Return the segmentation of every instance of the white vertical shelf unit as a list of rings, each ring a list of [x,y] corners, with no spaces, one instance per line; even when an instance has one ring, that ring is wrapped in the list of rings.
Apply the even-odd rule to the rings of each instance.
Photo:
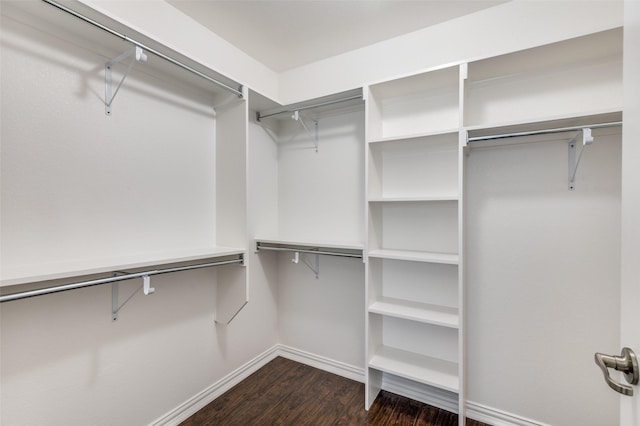
[[[453,66],[368,86],[366,91],[367,187],[367,228],[368,232],[366,285],[367,381],[365,406],[369,408],[381,389],[387,389],[396,379],[406,380],[422,394],[444,393],[448,402],[440,407],[462,413],[462,353],[461,224],[461,151],[460,147],[461,105],[461,72],[465,67]]]
[[[216,108],[216,236],[216,245],[244,248],[245,252],[248,243],[247,214],[247,182],[248,120],[249,108],[245,92],[245,99],[234,99]],[[217,273],[216,302],[216,322],[227,325],[249,301],[249,279],[246,268],[220,268]]]
[[[465,395],[464,300],[464,154],[473,147],[508,143],[573,140],[582,127],[593,126],[597,144],[597,134],[610,134],[622,122],[622,29],[613,29],[582,37],[373,84],[366,88],[366,168],[367,202],[366,289],[367,378],[365,406],[369,408],[380,390],[393,388],[399,381],[415,395],[435,395],[431,404],[460,413],[460,425],[464,424]],[[577,127],[574,131],[558,130]]]

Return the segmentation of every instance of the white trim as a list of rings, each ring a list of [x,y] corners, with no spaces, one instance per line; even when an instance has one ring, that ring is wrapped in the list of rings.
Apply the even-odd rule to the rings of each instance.
[[[365,369],[284,345],[276,344],[265,352],[233,371],[180,405],[152,422],[148,426],[176,426],[277,357],[279,356],[359,382],[365,383]],[[458,395],[396,376],[384,374],[381,389],[427,404],[452,412],[458,413]],[[466,417],[496,426],[551,426],[546,424],[470,401],[466,401]]]
[[[365,370],[361,368],[280,344],[276,344],[265,352],[233,371],[180,405],[152,422],[148,426],[176,426],[229,390],[274,359],[279,356],[360,382],[365,382]]]
[[[454,413],[458,413],[458,394],[423,384],[391,374],[383,374],[382,383],[382,389],[389,392],[402,396]]]
[[[149,424],[149,426],[169,426],[178,425],[182,422],[230,389],[277,357],[279,354],[279,345],[275,345],[260,355],[233,371],[180,405]]]
[[[500,410],[470,401],[466,401],[466,417],[496,426],[550,426],[550,425]]]
[[[362,383],[365,383],[365,369],[288,346],[277,344],[225,376],[164,415],[151,422],[148,426],[177,426],[227,391],[279,356]],[[439,389],[389,374],[384,374],[382,382],[382,389],[454,413],[458,413],[458,398],[457,394]],[[470,401],[466,401],[466,417],[496,426],[551,426],[546,424]]]
[[[365,369],[351,365],[325,357],[314,354],[291,347],[283,345],[278,345],[278,356],[302,363],[346,378],[363,383],[365,382]]]

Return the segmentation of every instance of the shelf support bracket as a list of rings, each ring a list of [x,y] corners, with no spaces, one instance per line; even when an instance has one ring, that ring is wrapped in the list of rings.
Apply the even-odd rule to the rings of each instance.
[[[315,274],[315,278],[319,280],[319,264],[320,266],[319,258],[319,254],[315,254],[314,256],[315,260],[315,265],[308,261],[309,260],[305,257],[301,257],[299,252],[294,252],[292,260],[293,263],[298,264],[301,259],[303,263]]]
[[[119,282],[112,282],[112,321],[118,321],[118,314],[121,309],[139,292],[142,286],[138,286],[126,299],[121,305],[119,299]],[[126,275],[126,272],[114,272],[114,276],[122,275]]]
[[[112,321],[117,321],[119,312],[142,288],[145,295],[151,294],[155,292],[155,288],[150,287],[150,277],[151,276],[147,275],[142,276],[143,280],[143,284],[139,286],[127,297],[125,301],[120,304],[119,299],[119,282],[112,282]],[[114,276],[122,275],[126,275],[126,272],[115,272]]]
[[[586,146],[592,144],[594,140],[592,135],[591,128],[585,127],[569,142],[568,147],[568,190],[575,190],[575,177],[582,155]],[[578,153],[578,143],[580,134],[582,137],[582,146]]]
[[[300,113],[296,110],[292,116],[292,119],[301,123],[302,126],[311,140],[315,148],[315,152],[318,153],[319,144],[318,121],[313,119],[314,125],[314,131],[313,135],[309,129]]]
[[[134,46],[134,48],[126,51],[105,63],[105,113],[107,116],[111,116],[112,108],[112,103],[131,69],[132,69],[135,62],[139,62],[146,63],[147,59],[147,55],[140,46]],[[112,88],[112,71],[113,65],[122,61],[133,55],[134,57],[129,64],[122,78],[115,89],[114,91]]]
[[[118,282],[114,282],[113,284],[112,282],[112,321],[117,321],[118,319],[118,313],[120,309],[124,304],[121,307],[119,304],[119,284]]]

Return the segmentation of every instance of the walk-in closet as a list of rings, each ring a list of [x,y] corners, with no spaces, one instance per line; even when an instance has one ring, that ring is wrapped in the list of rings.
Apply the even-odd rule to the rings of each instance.
[[[1,0],[0,5],[0,424],[7,425],[381,424],[385,422],[485,426],[640,426],[639,368],[633,351],[640,351],[636,301],[640,296],[640,171],[640,105],[640,6],[635,1],[551,2],[503,1],[469,2],[327,2],[325,11],[335,15],[331,29],[315,2],[265,2]],[[350,18],[359,37],[335,39]],[[368,39],[361,21],[379,29],[384,38]],[[386,33],[399,21],[404,7],[406,30]],[[423,25],[408,18],[411,14],[426,17]],[[373,20],[382,13],[391,25]]]

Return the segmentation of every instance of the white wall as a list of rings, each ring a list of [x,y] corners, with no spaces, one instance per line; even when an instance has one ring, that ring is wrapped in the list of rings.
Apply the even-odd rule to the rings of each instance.
[[[602,375],[593,362],[593,354],[607,347],[615,354],[619,345],[620,270],[620,135],[596,137],[594,144],[587,147],[577,172],[575,191],[567,190],[567,143],[554,141],[497,147],[471,149],[466,168],[466,314],[466,343],[467,397],[469,401],[550,425],[618,425],[617,395],[604,385]]]
[[[327,359],[329,365],[335,362],[342,363],[347,370],[360,371],[365,368],[365,346],[364,313],[365,303],[364,280],[364,265],[360,259],[339,258],[327,256],[320,256],[320,272],[318,280],[312,271],[301,263],[293,264],[289,254],[268,255],[276,259],[278,270],[278,327],[281,344]],[[313,256],[307,258],[313,263]]]
[[[3,16],[2,29],[2,265],[6,268],[106,257],[122,256],[206,247],[216,244],[215,199],[208,195],[215,193],[215,170],[211,166],[215,157],[215,118],[206,95],[183,89],[160,74],[153,74],[154,61],[134,67],[114,101],[112,117],[105,116],[104,97],[104,61],[110,50],[96,52],[79,40],[71,41]],[[118,84],[127,64],[114,65],[114,81]],[[172,226],[178,221],[192,226]]]
[[[319,148],[317,154],[309,137],[299,123],[289,120],[282,124],[280,134],[282,143],[279,148],[279,232],[281,237],[304,241],[330,241],[346,243],[363,243],[364,226],[362,214],[364,210],[364,116],[362,110],[319,118]],[[279,333],[283,344],[356,367],[364,368],[364,265],[361,260],[320,256],[320,277],[316,280],[312,271],[302,264],[292,264],[290,255],[282,254],[278,258],[279,284]]]
[[[362,110],[354,112],[336,114],[318,118],[318,128],[319,148],[316,154],[312,139],[299,122],[288,120],[282,122],[278,133],[280,142],[278,153],[279,181],[279,234],[282,238],[351,243],[360,243],[364,241],[364,227],[362,215],[364,208],[364,119]],[[311,137],[315,135],[312,121],[308,117],[306,123],[311,133]]]

